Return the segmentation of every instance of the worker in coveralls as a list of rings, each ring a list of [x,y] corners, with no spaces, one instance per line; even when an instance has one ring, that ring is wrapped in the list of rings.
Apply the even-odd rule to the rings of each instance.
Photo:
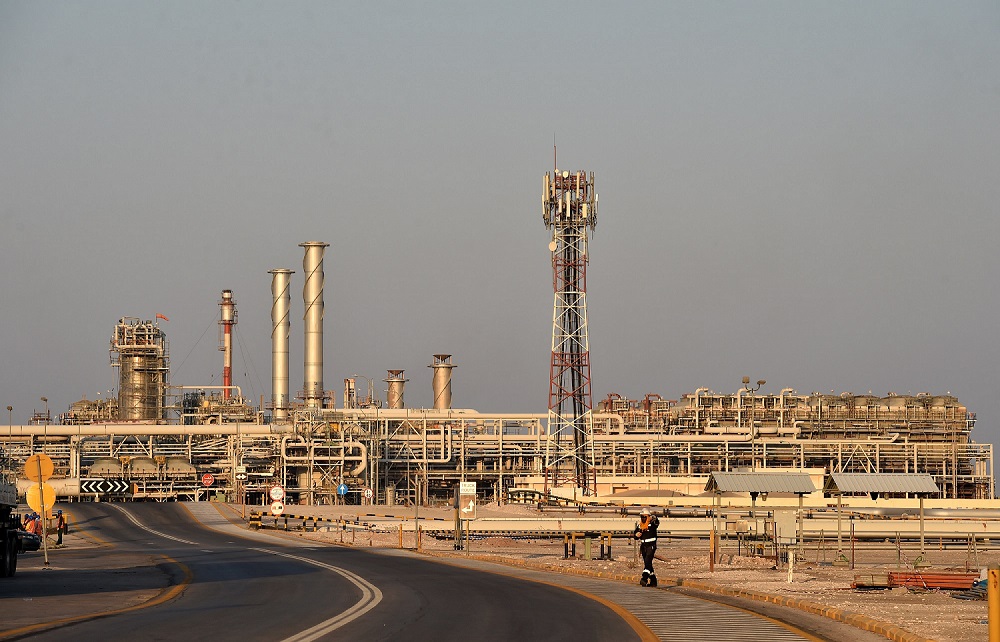
[[[657,536],[658,518],[650,513],[649,508],[643,508],[640,514],[640,521],[635,525],[634,538],[640,542],[640,552],[643,559],[644,567],[640,581],[640,586],[657,587],[657,581],[653,567],[653,560],[657,545]]]

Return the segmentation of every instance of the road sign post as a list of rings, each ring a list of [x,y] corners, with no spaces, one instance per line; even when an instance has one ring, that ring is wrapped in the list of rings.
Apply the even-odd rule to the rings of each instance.
[[[43,453],[29,456],[25,463],[25,476],[31,481],[37,482],[37,487],[29,488],[27,500],[30,506],[39,512],[42,523],[42,538],[44,557],[44,566],[49,566],[47,543],[47,532],[48,512],[55,504],[55,493],[53,488],[44,482],[49,479],[54,471],[54,465],[50,457]],[[32,491],[36,492],[37,508],[33,505],[30,496]]]

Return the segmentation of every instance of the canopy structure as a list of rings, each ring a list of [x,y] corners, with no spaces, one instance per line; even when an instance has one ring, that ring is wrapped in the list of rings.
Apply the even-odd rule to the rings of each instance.
[[[716,471],[711,473],[705,489],[714,493],[737,492],[743,492],[750,493],[752,498],[755,494],[769,493],[791,493],[800,495],[813,493],[818,490],[814,484],[809,474],[802,472],[728,472]]]
[[[824,485],[824,492],[831,495],[836,495],[838,499],[837,511],[838,531],[838,553],[843,559],[842,544],[842,499],[845,494],[867,493],[874,501],[881,495],[896,494],[916,495],[919,499],[920,541],[921,556],[925,551],[924,522],[924,497],[928,495],[938,495],[940,490],[930,475],[915,473],[830,473]]]
[[[818,490],[808,473],[787,471],[771,471],[763,472],[731,472],[715,471],[711,473],[705,489],[715,494],[717,504],[722,493],[748,493],[752,501],[750,517],[756,519],[756,496],[771,493],[790,493],[798,495],[799,506],[798,515],[798,526],[796,534],[796,543],[801,542],[802,524],[802,497]],[[713,522],[713,531],[717,530]]]
[[[901,494],[920,495],[934,495],[939,494],[940,490],[930,475],[914,473],[832,473],[827,478],[824,488],[824,492],[832,495],[862,493],[873,495]]]

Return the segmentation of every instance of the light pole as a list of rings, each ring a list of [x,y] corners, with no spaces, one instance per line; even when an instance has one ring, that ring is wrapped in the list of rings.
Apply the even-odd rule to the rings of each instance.
[[[47,426],[49,421],[48,398],[43,396],[39,398],[45,405],[45,409],[43,433],[43,452],[47,451],[46,450],[47,442]]]
[[[8,422],[9,433],[7,445],[7,454],[8,468],[12,468],[11,464],[12,462],[12,412],[13,408],[10,404],[5,408],[7,408],[9,417]]]
[[[755,393],[763,385],[767,382],[762,379],[757,381],[755,386],[750,384],[750,378],[744,375],[742,382],[746,391],[750,393],[750,426],[751,448],[751,470],[756,471],[755,446],[756,430],[754,418],[755,409],[754,398]]]

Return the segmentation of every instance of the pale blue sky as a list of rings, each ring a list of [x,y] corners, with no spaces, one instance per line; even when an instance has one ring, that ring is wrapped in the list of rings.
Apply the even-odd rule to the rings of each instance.
[[[0,320],[0,406],[13,405],[15,423],[24,422],[47,395],[54,412],[117,385],[106,348],[118,317],[167,315],[174,384],[219,384],[222,367],[216,328],[220,290],[233,289],[239,311],[236,381],[253,398],[270,394],[270,268],[294,268],[291,389],[302,389],[301,241],[328,241],[325,387],[341,392],[343,377],[358,373],[381,380],[387,369],[406,369],[408,406],[429,406],[431,354],[454,354],[454,404],[486,411],[544,412],[547,404],[552,295],[548,236],[540,217],[541,176],[551,168],[553,134],[563,169],[595,171],[602,205],[590,263],[589,294],[594,394],[676,397],[701,386],[732,393],[743,375],[768,380],[765,390],[953,393],[979,414],[978,441],[1000,441],[996,326],[1000,184],[1000,6],[996,2],[522,3],[258,3],[0,2]]]

